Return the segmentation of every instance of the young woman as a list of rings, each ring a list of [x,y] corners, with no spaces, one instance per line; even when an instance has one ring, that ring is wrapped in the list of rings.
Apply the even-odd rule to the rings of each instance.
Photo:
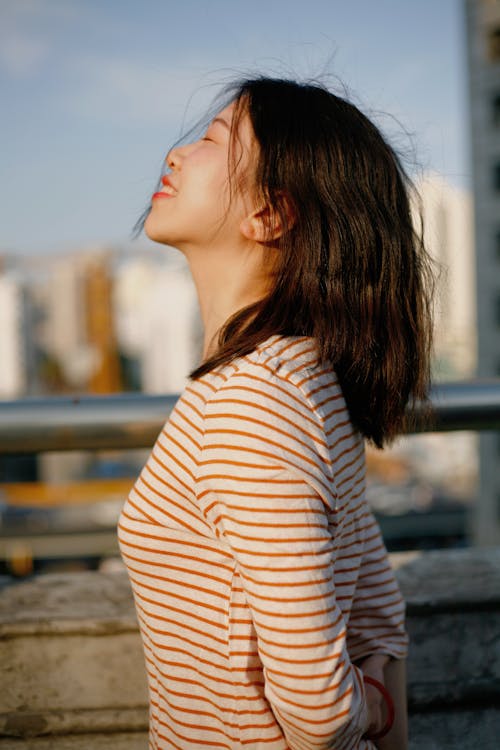
[[[409,182],[394,152],[377,129],[355,106],[318,85],[263,78],[236,83],[202,139],[171,149],[160,189],[154,195],[144,225],[149,238],[184,252],[197,288],[205,334],[203,359],[161,433],[120,517],[119,532],[122,554],[131,578],[144,646],[150,691],[150,747],[155,748],[265,748],[271,750],[406,748],[404,663],[407,647],[403,603],[376,523],[365,501],[364,438],[381,447],[402,430],[407,402],[426,397],[429,372],[430,320],[426,289],[427,257],[410,217]],[[392,706],[384,681],[396,707],[395,726],[381,739]]]

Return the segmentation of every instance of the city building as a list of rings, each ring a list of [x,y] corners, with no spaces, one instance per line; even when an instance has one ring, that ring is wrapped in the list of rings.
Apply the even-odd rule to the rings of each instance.
[[[93,253],[86,258],[83,278],[84,298],[85,330],[87,346],[92,354],[93,366],[88,375],[87,390],[92,393],[104,394],[122,391],[122,383],[120,363],[116,337],[113,302],[114,271],[112,267],[113,256],[111,252]]]
[[[198,361],[201,348],[201,326],[195,289],[185,262],[178,256],[162,259],[139,256],[126,259],[116,270],[114,301],[118,344],[122,357],[133,371],[135,362],[140,389],[147,393],[180,393],[186,384],[188,374]]]
[[[496,0],[465,0],[469,87],[471,152],[475,214],[478,344],[478,378],[500,377],[500,2]],[[500,434],[492,432],[480,435],[480,500],[476,521],[475,538],[480,545],[500,544]]]
[[[25,292],[21,280],[14,271],[0,272],[0,399],[6,400],[19,398],[24,394],[26,387],[26,349],[27,345],[25,319]]]
[[[454,380],[468,378],[475,373],[477,362],[475,263],[473,228],[472,199],[469,193],[452,185],[437,173],[427,173],[417,183],[423,215],[425,245],[435,262],[436,285],[435,300],[435,355],[434,378],[438,380]]]
[[[40,334],[40,345],[45,353],[45,363],[42,377],[50,391],[74,389],[84,391],[94,365],[93,353],[88,345],[86,330],[84,283],[84,264],[81,255],[70,255],[47,259],[47,272],[41,280],[38,292],[39,305],[44,314]]]
[[[119,358],[115,336],[115,326],[112,302],[113,297],[114,251],[104,248],[93,248],[70,255],[47,259],[46,273],[41,276],[36,294],[42,317],[40,339],[40,346],[44,353],[41,377],[47,392],[74,391],[97,393],[110,393],[122,390]]]

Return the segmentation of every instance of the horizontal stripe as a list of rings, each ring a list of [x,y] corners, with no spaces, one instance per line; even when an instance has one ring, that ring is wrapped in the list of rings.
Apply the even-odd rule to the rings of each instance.
[[[164,427],[122,511],[118,528],[121,551],[131,580],[144,647],[151,702],[150,747],[158,749],[204,747],[229,748],[261,746],[276,750],[295,750],[328,746],[366,750],[373,746],[361,739],[361,722],[365,720],[364,689],[350,659],[378,651],[402,657],[407,651],[403,601],[388,561],[378,525],[365,501],[365,459],[363,442],[352,426],[337,378],[328,363],[321,363],[313,339],[274,335],[250,353],[188,384]]]

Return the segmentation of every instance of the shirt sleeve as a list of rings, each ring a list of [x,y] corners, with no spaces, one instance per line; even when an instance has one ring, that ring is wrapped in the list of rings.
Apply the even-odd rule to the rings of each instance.
[[[370,531],[366,540],[349,620],[348,647],[352,660],[357,661],[371,654],[382,653],[397,659],[405,658],[408,650],[408,637],[405,627],[405,604],[387,554],[378,523],[368,508],[367,512],[371,518]]]
[[[313,460],[307,462],[314,449],[299,423],[293,430],[273,414],[272,406],[261,399],[242,398],[240,391],[227,389],[207,406],[205,435],[199,463],[197,495],[201,507],[214,532],[231,550],[250,611],[257,638],[258,653],[263,666],[266,696],[292,750],[357,747],[366,726],[367,710],[361,671],[349,659],[346,624],[337,600],[332,565],[333,544],[325,501],[317,489],[320,482]]]

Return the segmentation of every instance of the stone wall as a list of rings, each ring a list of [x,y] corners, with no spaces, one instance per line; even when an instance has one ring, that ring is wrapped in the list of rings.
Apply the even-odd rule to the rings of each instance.
[[[0,750],[144,750],[147,746],[147,695],[142,650],[128,581],[124,572],[47,575],[0,591]],[[479,750],[497,750],[500,733],[500,549],[491,549],[399,555],[391,557],[408,604],[408,624],[411,646],[408,666],[411,750]]]
[[[408,683],[410,718],[410,750],[493,750],[499,747],[500,727],[500,549],[490,549],[425,553],[398,568],[398,577],[408,605],[407,620],[411,643],[408,666]]]

